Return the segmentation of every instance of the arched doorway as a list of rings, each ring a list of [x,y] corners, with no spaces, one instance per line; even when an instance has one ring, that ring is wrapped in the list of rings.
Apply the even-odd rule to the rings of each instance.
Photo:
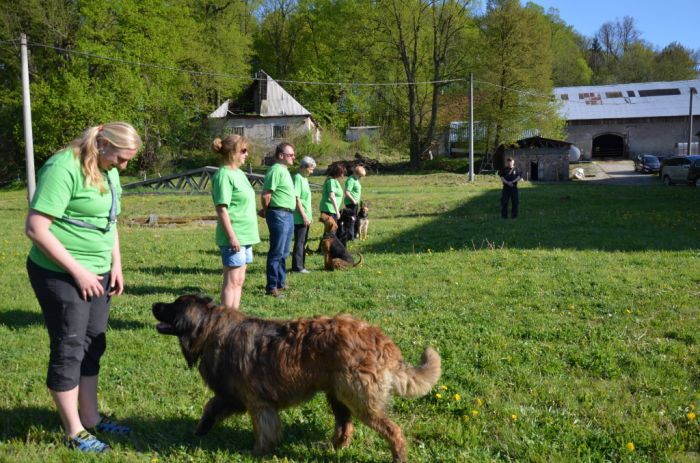
[[[613,134],[604,134],[599,136],[598,136],[593,139],[592,154],[595,157],[624,156],[625,152],[625,145],[623,137],[621,135]]]

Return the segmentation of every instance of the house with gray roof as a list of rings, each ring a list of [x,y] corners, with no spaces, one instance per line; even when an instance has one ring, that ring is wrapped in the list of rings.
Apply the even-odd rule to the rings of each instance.
[[[317,143],[320,139],[320,129],[310,112],[295,99],[277,82],[261,70],[256,73],[253,83],[236,99],[228,99],[209,115],[210,125],[213,131],[219,136],[231,134],[237,134],[245,137],[266,156],[273,151],[276,145],[283,141],[289,141],[306,133],[310,133],[313,141]]]
[[[560,114],[567,122],[567,140],[580,148],[584,158],[611,156],[631,158],[635,155],[646,153],[666,156],[676,154],[678,143],[687,145],[690,129],[692,134],[692,141],[696,143],[700,134],[700,99],[697,94],[700,84],[700,80],[638,83],[575,87],[560,87],[554,89],[556,99],[561,103]],[[692,130],[689,126],[691,98],[693,99],[693,111]]]

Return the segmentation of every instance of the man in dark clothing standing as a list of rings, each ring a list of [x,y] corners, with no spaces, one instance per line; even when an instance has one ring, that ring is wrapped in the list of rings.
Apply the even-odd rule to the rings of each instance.
[[[522,178],[519,171],[514,167],[514,159],[510,157],[506,161],[506,167],[502,168],[499,172],[503,185],[501,200],[501,215],[505,220],[508,216],[508,203],[510,199],[512,205],[511,214],[511,218],[517,218],[518,214],[519,195],[518,191],[517,184]]]

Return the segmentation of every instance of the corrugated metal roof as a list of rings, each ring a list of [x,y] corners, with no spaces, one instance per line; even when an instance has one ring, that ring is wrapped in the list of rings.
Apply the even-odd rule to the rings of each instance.
[[[311,113],[298,102],[288,93],[271,77],[267,76],[267,98],[261,105],[261,116],[271,117],[280,116],[307,116]]]
[[[700,80],[683,81],[615,84],[597,86],[559,87],[554,89],[555,96],[562,105],[559,111],[561,116],[568,120],[587,120],[656,117],[685,116],[689,115],[689,101],[691,88],[700,91]],[[697,92],[694,97],[694,106],[700,114],[700,101]],[[567,98],[562,100],[562,94]]]
[[[273,79],[262,71],[259,71],[258,76],[266,78],[266,82],[255,81],[252,85],[266,85],[266,98],[260,101],[260,109],[257,116],[266,117],[295,116],[309,116],[312,114],[296,100]],[[229,107],[231,104],[231,99],[227,100],[213,112],[208,116],[211,118],[221,118],[226,117],[229,113]]]

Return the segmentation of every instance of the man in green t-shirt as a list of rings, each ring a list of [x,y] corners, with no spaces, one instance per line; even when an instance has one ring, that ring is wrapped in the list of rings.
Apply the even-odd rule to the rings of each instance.
[[[296,199],[293,181],[288,169],[293,164],[295,157],[294,145],[285,142],[277,145],[274,158],[275,162],[268,170],[265,176],[261,200],[262,207],[261,214],[265,219],[269,230],[269,240],[270,246],[267,257],[266,270],[266,294],[276,297],[284,297],[283,290],[287,288],[286,283],[286,258],[289,254],[291,241],[294,227],[293,212],[296,207]]]

